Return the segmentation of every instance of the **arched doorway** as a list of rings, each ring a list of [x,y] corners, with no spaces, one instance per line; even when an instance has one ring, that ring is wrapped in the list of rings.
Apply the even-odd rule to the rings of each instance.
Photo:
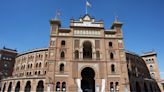
[[[42,79],[40,82],[39,80],[37,87],[36,92],[44,92],[44,87]]]
[[[3,88],[2,92],[5,92],[6,84],[6,82],[3,87]]]
[[[92,46],[91,42],[87,41],[83,43],[83,58],[86,59],[91,59],[92,57]]]
[[[12,83],[11,81],[8,88],[8,92],[11,92],[12,84]]]
[[[148,92],[148,89],[146,83],[144,83],[144,88],[145,92]]]
[[[31,82],[29,81],[28,80],[25,87],[25,91],[23,92],[30,92],[31,90]]]
[[[84,92],[95,92],[95,83],[94,76],[95,78],[95,73],[93,69],[89,67],[87,67],[83,69],[81,73],[82,78],[81,83],[81,88],[83,91]]]
[[[16,85],[15,92],[19,92],[20,90],[20,81],[18,81]]]
[[[151,82],[150,87],[150,92],[153,92],[153,88],[151,84],[152,84]]]
[[[140,86],[138,82],[136,82],[136,92],[141,92],[141,90]]]

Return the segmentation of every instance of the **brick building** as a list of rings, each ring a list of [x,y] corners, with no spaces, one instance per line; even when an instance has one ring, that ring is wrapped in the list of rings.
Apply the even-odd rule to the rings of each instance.
[[[77,20],[71,19],[69,28],[61,28],[61,21],[54,19],[50,20],[50,39],[48,48],[42,48],[33,50],[18,54],[16,60],[14,67],[14,71],[12,77],[2,80],[2,92],[7,91],[17,91],[15,92],[23,91],[28,92],[32,91],[41,92],[45,91],[60,92],[130,92],[160,92],[156,83],[156,81],[151,78],[149,72],[145,63],[142,57],[132,53],[126,52],[124,48],[124,44],[122,32],[122,22],[114,21],[109,29],[105,29],[103,21],[98,21],[91,17],[91,16],[87,14]],[[143,83],[144,85],[146,88],[143,87]],[[141,70],[144,69],[144,71]]]
[[[1,84],[1,80],[2,78],[6,78],[10,76],[12,76],[13,69],[15,61],[16,55],[17,55],[17,51],[15,50],[14,50],[7,48],[4,47],[3,49],[0,49],[0,86]]]

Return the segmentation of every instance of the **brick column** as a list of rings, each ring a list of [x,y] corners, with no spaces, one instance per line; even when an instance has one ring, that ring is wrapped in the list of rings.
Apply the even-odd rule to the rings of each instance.
[[[37,82],[33,80],[31,82],[31,90],[32,92],[36,92],[37,84]]]
[[[25,87],[26,83],[27,82],[21,81],[20,82],[20,92],[24,92]]]

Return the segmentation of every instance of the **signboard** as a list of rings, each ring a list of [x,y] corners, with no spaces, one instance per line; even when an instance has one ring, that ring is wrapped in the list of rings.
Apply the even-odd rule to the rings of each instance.
[[[87,27],[101,27],[101,25],[99,24],[94,24],[91,22],[85,22],[81,23],[74,23],[74,26],[78,26]]]

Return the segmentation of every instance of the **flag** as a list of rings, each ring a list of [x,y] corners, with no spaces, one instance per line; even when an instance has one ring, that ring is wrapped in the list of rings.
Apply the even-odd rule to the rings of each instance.
[[[59,16],[61,16],[61,13],[58,9],[56,12],[55,19],[59,19]]]
[[[91,7],[91,4],[86,0],[86,14],[88,14],[88,7]]]
[[[91,4],[87,1],[86,0],[86,5],[87,7],[91,7]]]
[[[58,9],[56,12],[57,17],[58,16],[62,15],[61,14],[61,13]]]

